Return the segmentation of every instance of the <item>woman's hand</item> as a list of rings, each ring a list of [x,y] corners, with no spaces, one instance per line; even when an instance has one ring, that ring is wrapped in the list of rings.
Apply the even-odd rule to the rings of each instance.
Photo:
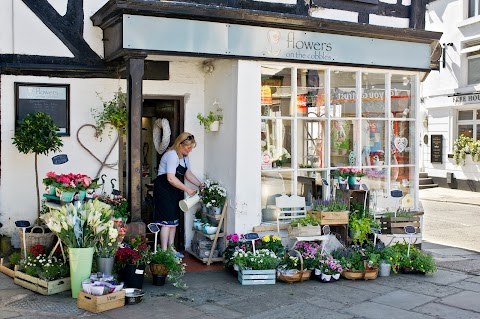
[[[196,191],[196,190],[189,187],[187,187],[186,191],[189,196],[191,196],[195,195]]]

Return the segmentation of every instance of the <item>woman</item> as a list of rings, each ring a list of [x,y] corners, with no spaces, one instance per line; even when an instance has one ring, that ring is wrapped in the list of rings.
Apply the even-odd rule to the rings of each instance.
[[[165,250],[174,243],[176,228],[179,223],[180,210],[179,205],[179,201],[184,199],[184,191],[190,196],[195,194],[196,190],[184,184],[185,178],[194,185],[200,188],[202,184],[191,171],[188,155],[196,145],[196,143],[193,135],[187,132],[182,132],[175,140],[174,144],[163,155],[159,164],[158,175],[154,183],[154,212],[153,221],[162,227],[160,232],[161,246],[162,250]]]

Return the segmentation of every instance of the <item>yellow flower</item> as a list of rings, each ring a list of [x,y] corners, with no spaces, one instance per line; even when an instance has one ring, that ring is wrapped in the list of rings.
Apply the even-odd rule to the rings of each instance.
[[[266,235],[268,236],[264,236],[262,239],[263,242],[270,242],[270,236]]]
[[[393,260],[392,256],[391,258],[390,256],[390,260]]]
[[[276,236],[272,236],[274,242],[282,240],[280,238]]]

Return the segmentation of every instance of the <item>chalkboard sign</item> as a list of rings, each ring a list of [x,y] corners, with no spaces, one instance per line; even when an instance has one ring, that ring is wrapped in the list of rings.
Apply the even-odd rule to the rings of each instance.
[[[68,156],[65,154],[60,154],[53,157],[52,156],[52,161],[54,165],[58,165],[63,164],[67,162],[68,162]]]
[[[443,163],[443,135],[431,135],[431,163]]]
[[[51,117],[58,128],[58,135],[69,135],[69,84],[47,84],[25,83],[15,83],[16,105],[16,116],[15,123],[23,119],[26,114],[41,112],[47,114]]]

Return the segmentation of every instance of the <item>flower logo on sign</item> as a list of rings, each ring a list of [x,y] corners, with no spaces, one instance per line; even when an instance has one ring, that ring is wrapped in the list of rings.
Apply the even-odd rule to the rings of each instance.
[[[276,46],[279,42],[281,38],[281,36],[280,31],[276,30],[269,30],[267,35],[269,44],[270,44],[270,47],[267,47],[266,49],[269,55],[273,56],[277,56],[280,54],[281,50],[282,49],[275,49],[275,44]]]

